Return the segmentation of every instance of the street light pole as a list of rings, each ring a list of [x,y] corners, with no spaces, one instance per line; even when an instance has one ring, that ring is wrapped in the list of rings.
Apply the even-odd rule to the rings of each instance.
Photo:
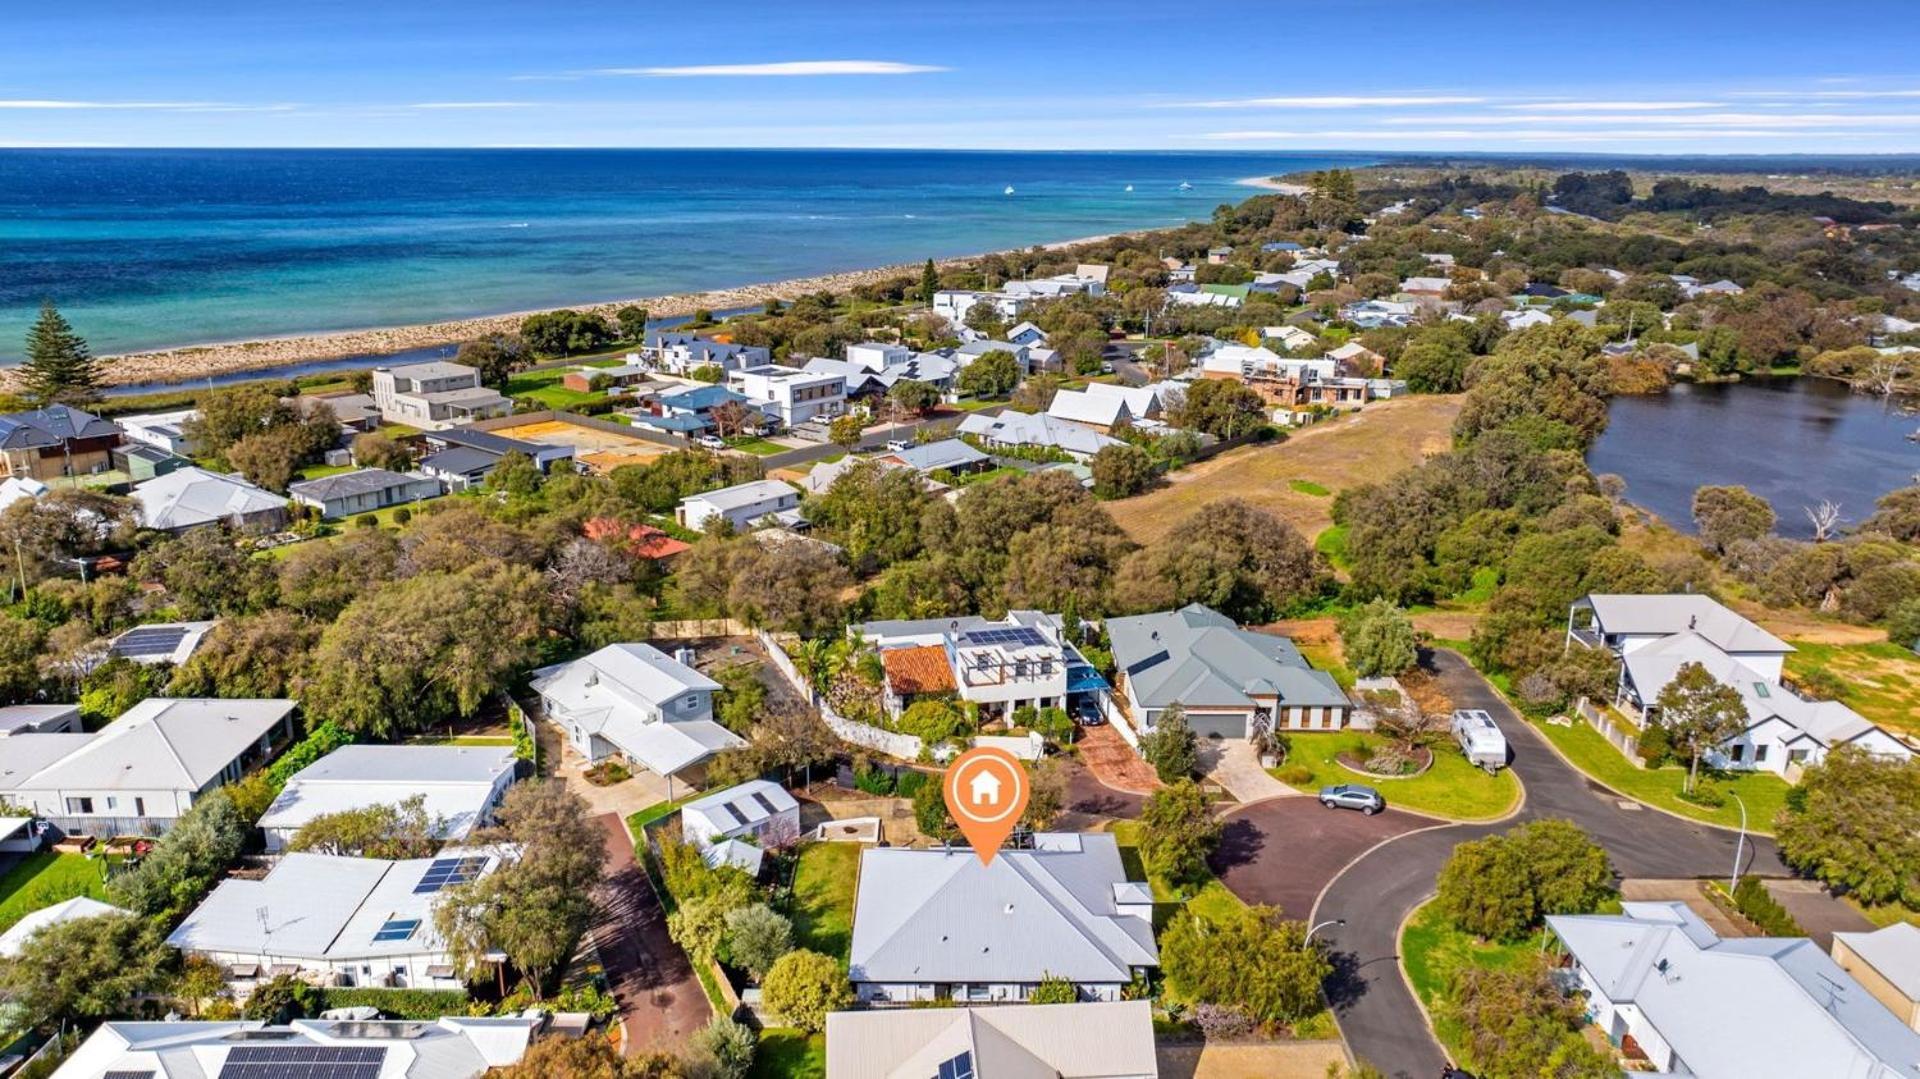
[[[1342,918],[1323,921],[1312,926],[1303,939],[1303,946],[1310,944],[1314,934],[1321,929],[1331,925],[1338,926],[1343,926],[1347,924],[1347,920]]]
[[[1737,887],[1740,870],[1740,863],[1743,853],[1745,832],[1747,827],[1747,813],[1743,801],[1737,794],[1729,792],[1740,808],[1741,822],[1737,840],[1733,869],[1729,887],[1729,896]]]

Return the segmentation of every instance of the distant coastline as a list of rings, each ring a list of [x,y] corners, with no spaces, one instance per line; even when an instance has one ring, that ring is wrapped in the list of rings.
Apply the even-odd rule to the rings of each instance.
[[[1263,176],[1256,176],[1236,180],[1237,184],[1283,194],[1296,196],[1308,194],[1311,189],[1303,185],[1284,182],[1273,177]]]
[[[164,386],[253,371],[264,371],[307,363],[365,357],[371,367],[383,357],[455,344],[490,334],[515,331],[524,318],[556,307],[418,324],[270,337],[244,341],[211,343],[101,357],[104,386]],[[670,294],[563,306],[610,316],[622,306],[644,306],[652,319],[680,319],[702,310],[717,312],[756,308],[774,299],[787,301],[810,292],[846,290],[920,272],[922,263],[904,263],[703,291]],[[1110,233],[938,260],[938,265],[951,266],[990,254],[1007,254],[1036,247],[1054,250],[1157,231],[1149,229]],[[14,386],[17,374],[11,367],[0,373],[0,381]]]

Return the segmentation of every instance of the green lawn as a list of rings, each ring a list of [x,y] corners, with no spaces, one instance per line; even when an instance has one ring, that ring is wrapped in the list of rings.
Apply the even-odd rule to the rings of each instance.
[[[627,819],[628,830],[638,844],[642,839],[645,827],[670,815],[678,810],[683,803],[701,795],[696,794],[688,798],[675,801],[660,802],[629,815]]]
[[[1374,786],[1393,806],[1460,820],[1484,820],[1502,816],[1514,806],[1521,786],[1509,769],[1490,775],[1469,763],[1449,742],[1434,746],[1434,765],[1418,777],[1397,780],[1366,777],[1337,763],[1336,755],[1364,744],[1378,746],[1386,741],[1381,736],[1357,730],[1326,733],[1290,732],[1291,749],[1283,767],[1272,770],[1277,779],[1288,768],[1299,765],[1312,770],[1310,779],[1290,785],[1305,791],[1317,791],[1325,785],[1350,782]]]
[[[296,473],[295,480],[311,480],[339,474],[356,470],[359,466],[351,464],[343,465],[330,465],[318,464],[304,467]]]
[[[26,856],[0,879],[0,931],[10,928],[25,915],[62,901],[82,895],[104,900],[104,862],[76,854],[37,852]]]
[[[607,395],[603,392],[582,392],[569,389],[562,385],[562,379],[573,369],[570,365],[566,367],[522,372],[509,378],[504,391],[507,397],[532,399],[546,407],[557,410],[566,410],[603,400]]]
[[[853,912],[861,845],[850,843],[818,842],[800,849],[793,886],[792,913],[796,945],[844,960],[850,947]]]
[[[1418,909],[1405,927],[1400,940],[1400,953],[1404,971],[1422,1003],[1432,1012],[1455,972],[1469,965],[1499,970],[1513,967],[1541,948],[1541,935],[1536,935],[1519,944],[1482,943],[1452,927],[1441,914],[1436,904],[1429,902]],[[1458,1055],[1460,1032],[1456,1026],[1435,1017],[1434,1028],[1441,1042]]]
[[[1343,525],[1333,525],[1321,531],[1314,539],[1314,547],[1323,554],[1334,568],[1344,570],[1347,566],[1347,528]]]
[[[1877,906],[1864,905],[1848,896],[1847,901],[1876,926],[1885,927],[1903,921],[1920,927],[1920,911],[1896,903]]]
[[[798,1029],[773,1027],[761,1031],[753,1063],[747,1074],[749,1079],[824,1079],[826,1067],[826,1046],[823,1034],[808,1034]]]
[[[1154,919],[1156,930],[1163,928],[1180,906],[1184,905],[1202,916],[1211,916],[1243,907],[1244,903],[1219,880],[1211,877],[1197,889],[1186,889],[1191,893],[1183,897],[1181,890],[1147,872],[1139,851],[1140,834],[1143,824],[1136,820],[1113,821],[1108,830],[1115,836],[1129,880],[1149,880],[1156,901]]]
[[[469,735],[448,737],[425,734],[408,739],[408,744],[423,745],[454,746],[512,746],[514,742],[512,735]]]
[[[1357,678],[1356,673],[1346,665],[1342,652],[1332,643],[1317,644],[1296,642],[1303,656],[1314,668],[1330,674],[1343,690],[1352,691]]]
[[[1857,645],[1836,645],[1797,640],[1791,642],[1797,651],[1786,656],[1786,672],[1823,696],[1829,693],[1870,720],[1897,731],[1920,734],[1920,713],[1913,702],[1920,698],[1920,655],[1889,641]]]
[[[769,456],[786,452],[794,447],[784,446],[764,438],[757,437],[730,441],[727,448],[757,456]]]
[[[1289,487],[1295,492],[1315,497],[1328,497],[1332,492],[1326,486],[1309,480],[1299,479],[1289,480]]]
[[[1731,797],[1717,810],[1695,805],[1678,797],[1687,771],[1680,765],[1648,770],[1633,764],[1585,722],[1575,719],[1569,727],[1537,722],[1534,726],[1582,771],[1628,797],[1691,818],[1729,827],[1740,825],[1740,810]],[[1748,831],[1772,835],[1773,822],[1783,805],[1789,785],[1771,773],[1717,773],[1710,781],[1719,792],[1735,794],[1746,803]]]

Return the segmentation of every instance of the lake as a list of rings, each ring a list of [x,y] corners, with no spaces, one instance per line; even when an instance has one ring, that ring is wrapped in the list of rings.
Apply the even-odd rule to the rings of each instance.
[[[1587,456],[1594,473],[1615,473],[1627,480],[1626,499],[1656,514],[1676,528],[1692,532],[1691,501],[1695,489],[1704,485],[1742,485],[1769,500],[1780,518],[1779,534],[1804,539],[1813,534],[1802,508],[1827,499],[1838,503],[1848,524],[1856,524],[1871,513],[1879,496],[1913,483],[1920,466],[1920,444],[1906,440],[1920,420],[1879,398],[1854,393],[1836,381],[1812,378],[1784,378],[1727,383],[1677,384],[1664,394],[1614,398],[1608,428]]]

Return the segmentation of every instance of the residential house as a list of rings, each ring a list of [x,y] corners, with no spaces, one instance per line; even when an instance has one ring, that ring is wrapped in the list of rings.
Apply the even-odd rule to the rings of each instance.
[[[83,895],[60,901],[25,914],[0,936],[0,958],[17,958],[29,939],[43,929],[70,922],[110,914],[128,914],[126,910]]]
[[[315,508],[326,518],[345,517],[436,497],[442,493],[441,481],[419,473],[397,473],[376,467],[357,470],[294,483],[289,486],[289,494],[295,502]]]
[[[249,482],[238,475],[225,475],[195,466],[187,466],[135,485],[132,492],[142,526],[176,535],[201,528],[222,526],[240,530],[274,531],[284,527],[289,519],[287,496],[275,494]]]
[[[203,1079],[264,1079],[268,1076],[330,1076],[336,1079],[477,1079],[493,1068],[518,1064],[539,1028],[538,1018],[444,1017],[434,1021],[294,1020],[290,1026],[269,1026],[258,1020],[136,1022],[113,1019],[95,1028],[84,1043],[52,1074],[52,1079]]]
[[[1032,1005],[1019,1008],[909,1009],[832,1012],[826,1023],[826,1079],[898,1079],[907,1075],[932,1079],[1009,1079],[1024,1076],[1052,1079],[1156,1079],[1159,1075],[1151,1002],[1141,1000],[1094,1003]]]
[[[654,397],[640,408],[625,412],[635,425],[660,430],[690,439],[714,430],[713,410],[733,402],[750,409],[753,403],[743,394],[720,385],[704,385]]]
[[[1618,915],[1549,915],[1546,923],[1569,959],[1565,977],[1571,991],[1582,993],[1588,1019],[1644,1073],[1682,1076],[1848,1076],[1877,1079],[1911,1075],[1920,1055],[1920,1037],[1807,938],[1721,938],[1683,903],[1626,902]]]
[[[541,699],[548,719],[562,728],[574,749],[593,762],[618,756],[672,782],[674,778],[697,785],[703,779],[705,762],[722,750],[745,746],[745,741],[712,719],[712,694],[722,687],[686,664],[644,643],[612,644],[579,659],[536,670],[531,686]]]
[[[903,450],[887,452],[876,457],[877,461],[911,469],[924,475],[936,472],[945,472],[958,475],[989,470],[994,467],[993,460],[987,455],[961,439],[949,438],[909,446]]]
[[[1011,353],[1023,377],[1032,371],[1031,347],[1003,340],[983,339],[966,342],[953,351],[953,358],[962,370],[975,360],[990,352],[999,351]]]
[[[70,406],[57,404],[36,410],[0,415],[0,460],[4,460],[5,476],[45,481],[67,477],[79,477],[103,471],[110,467],[110,450],[122,442],[122,433],[114,423]]]
[[[1015,344],[1032,347],[1044,345],[1049,337],[1040,327],[1029,321],[1023,321],[1007,331],[1004,339]]]
[[[36,499],[48,493],[50,489],[43,481],[24,477],[13,476],[0,480],[0,512],[18,502],[30,499]]]
[[[1259,728],[1306,731],[1343,729],[1353,706],[1331,674],[1313,669],[1290,639],[1241,629],[1231,619],[1197,602],[1175,611],[1109,619],[1107,625],[1128,719],[1142,734],[1153,730],[1167,707],[1181,705],[1191,728],[1203,737],[1247,738]]]
[[[632,392],[642,390],[651,378],[652,370],[637,353],[629,353],[624,363],[612,366],[580,365],[562,376],[561,384],[564,388],[579,393],[593,393],[596,385],[602,385],[614,390]]]
[[[333,393],[319,395],[301,394],[284,400],[305,419],[324,407],[347,432],[372,432],[382,424],[381,407],[371,394],[351,393]]]
[[[1217,265],[1224,265],[1229,262],[1234,252],[1234,247],[1222,245],[1209,248],[1205,253],[1205,257],[1208,264]]]
[[[1317,353],[1321,350],[1318,338],[1312,333],[1298,326],[1281,325],[1264,327],[1261,334],[1263,340],[1272,341],[1288,353],[1299,354]]]
[[[434,912],[445,889],[483,877],[499,868],[508,852],[498,847],[448,847],[434,857],[396,860],[295,852],[283,854],[263,879],[223,879],[168,937],[166,942],[184,953],[209,959],[227,969],[228,979],[243,995],[270,978],[292,975],[322,986],[463,989],[449,946],[435,926]]]
[[[1769,771],[1795,782],[1805,767],[1821,762],[1832,748],[1847,744],[1877,755],[1906,758],[1913,752],[1904,742],[1840,702],[1808,700],[1781,682],[1783,659],[1793,647],[1708,597],[1691,594],[1645,595],[1594,594],[1575,602],[1569,613],[1568,644],[1607,648],[1621,663],[1614,704],[1642,722],[1658,722],[1657,697],[1686,664],[1696,664],[1739,694],[1747,713],[1746,729],[1722,742],[1706,759],[1717,768]]]
[[[1261,244],[1261,252],[1266,254],[1279,253],[1298,255],[1306,250],[1303,244],[1290,241],[1274,241]]]
[[[722,520],[735,531],[745,531],[764,518],[776,518],[785,523],[797,523],[800,494],[794,487],[781,481],[761,479],[689,496],[681,500],[675,511],[676,521],[681,527],[694,531],[706,531],[714,520]]]
[[[765,850],[787,848],[801,838],[800,815],[797,799],[780,785],[760,778],[710,794],[680,806],[682,839],[700,849],[710,865],[733,864],[753,876],[759,875]]]
[[[318,816],[384,805],[396,805],[418,796],[436,839],[459,842],[491,820],[493,811],[516,776],[516,758],[513,746],[407,745],[363,745],[343,746],[291,776],[259,821],[269,854],[282,851],[297,831]]]
[[[1083,424],[1102,433],[1110,433],[1117,426],[1132,424],[1135,419],[1125,398],[1117,395],[1097,395],[1089,392],[1063,389],[1057,391],[1047,410],[1047,415],[1055,419]]]
[[[1920,1032],[1920,927],[1909,922],[1898,921],[1877,930],[1855,932],[1841,931],[1833,934],[1831,955],[1835,962],[1910,1029]]]
[[[0,707],[0,740],[13,735],[40,733],[77,733],[83,730],[78,706],[69,704],[23,704]]]
[[[295,701],[277,699],[148,698],[94,734],[42,733],[14,734],[0,743],[0,795],[71,834],[100,835],[157,834],[164,831],[200,797],[243,776],[252,768],[271,759],[292,740]]]
[[[1722,279],[1702,285],[1698,285],[1686,293],[1690,297],[1704,295],[1715,296],[1713,295],[1736,296],[1741,294],[1745,291],[1743,287],[1730,280]]]
[[[726,339],[686,332],[659,331],[652,334],[639,354],[642,361],[656,369],[683,376],[704,367],[719,367],[723,372],[768,364],[772,359],[770,351],[764,347],[740,345]]]
[[[565,444],[535,442],[507,437],[478,427],[462,426],[428,433],[424,438],[431,453],[419,461],[418,472],[438,481],[451,491],[465,490],[483,483],[487,475],[508,455],[517,453],[526,457],[544,473],[550,473],[555,466],[574,459],[576,447]]]
[[[121,445],[112,448],[109,452],[109,470],[124,474],[126,483],[137,484],[166,475],[190,465],[189,460],[150,445],[122,441]]]
[[[728,375],[728,387],[743,395],[753,407],[787,427],[815,420],[828,420],[843,413],[846,407],[847,391],[846,378],[836,373],[767,364],[735,370]]]
[[[1079,461],[1087,461],[1103,447],[1124,444],[1088,426],[1041,413],[1033,415],[1006,408],[994,416],[976,412],[965,417],[958,426],[959,433],[976,437],[989,447],[1014,447],[1025,446],[1058,450]]]
[[[512,403],[500,393],[483,385],[477,369],[444,360],[392,367],[376,367],[372,373],[372,396],[385,421],[424,430],[434,430],[512,413]]]
[[[1064,978],[1074,983],[1082,1000],[1116,1001],[1132,982],[1159,964],[1152,923],[1153,899],[1147,883],[1128,879],[1114,836],[1104,833],[1042,833],[1032,836],[1031,849],[1002,849],[985,864],[970,848],[877,848],[862,850],[848,972],[859,1001],[893,1005],[929,1001],[988,1004],[1024,1002],[1045,978]]]
[[[168,412],[120,416],[113,421],[120,429],[125,440],[150,446],[175,455],[186,457],[194,456],[195,448],[186,432],[187,422],[199,416],[196,409],[188,409]]]
[[[839,376],[845,382],[845,394],[849,401],[883,395],[899,381],[906,380],[924,382],[935,387],[945,394],[951,390],[954,378],[962,365],[955,359],[936,352],[915,353],[903,347],[870,344],[848,347],[849,359],[811,358],[803,368],[807,373]],[[875,361],[876,356],[886,356],[885,362]],[[855,359],[856,350],[862,359]]]
[[[1339,365],[1338,370],[1345,373],[1357,370],[1380,371],[1384,370],[1386,362],[1385,357],[1357,342],[1349,342],[1329,351],[1326,355]]]
[[[1409,301],[1375,300],[1357,301],[1340,309],[1340,318],[1364,330],[1385,327],[1403,327],[1411,324],[1418,311],[1418,304]]]
[[[1308,271],[1296,270],[1281,272],[1269,272],[1257,273],[1249,284],[1250,292],[1279,295],[1283,287],[1290,287],[1300,294],[1306,293],[1313,280],[1317,275]]]
[[[177,667],[185,663],[196,651],[217,622],[212,620],[182,622],[142,624],[126,630],[114,638],[108,646],[108,655],[146,665],[166,664]]]
[[[1190,281],[1169,285],[1164,294],[1167,302],[1183,306],[1213,306],[1231,308],[1240,307],[1251,290],[1249,286],[1200,285]]]
[[[1084,295],[1098,297],[1104,294],[1107,266],[1092,267],[1082,264],[1076,273],[1058,275],[1041,279],[1008,281],[1001,286],[1000,295],[1018,301],[1051,300],[1073,295]]]
[[[1407,278],[1401,282],[1400,292],[1411,296],[1440,298],[1452,284],[1450,279],[1445,277],[1417,276]]]
[[[874,373],[883,371],[889,367],[905,364],[914,354],[912,349],[900,344],[871,341],[847,345],[844,350],[844,362]]]
[[[1537,307],[1531,307],[1515,310],[1501,311],[1498,317],[1509,331],[1517,331],[1535,326],[1548,324],[1555,320],[1551,314]]]
[[[878,649],[884,672],[883,703],[890,714],[899,715],[916,697],[954,696],[977,705],[986,716],[1004,716],[1021,708],[1067,708],[1074,696],[1104,694],[1109,686],[1065,636],[1061,617],[1033,610],[1012,610],[1001,620],[970,618],[870,622],[855,628],[855,636]]]

